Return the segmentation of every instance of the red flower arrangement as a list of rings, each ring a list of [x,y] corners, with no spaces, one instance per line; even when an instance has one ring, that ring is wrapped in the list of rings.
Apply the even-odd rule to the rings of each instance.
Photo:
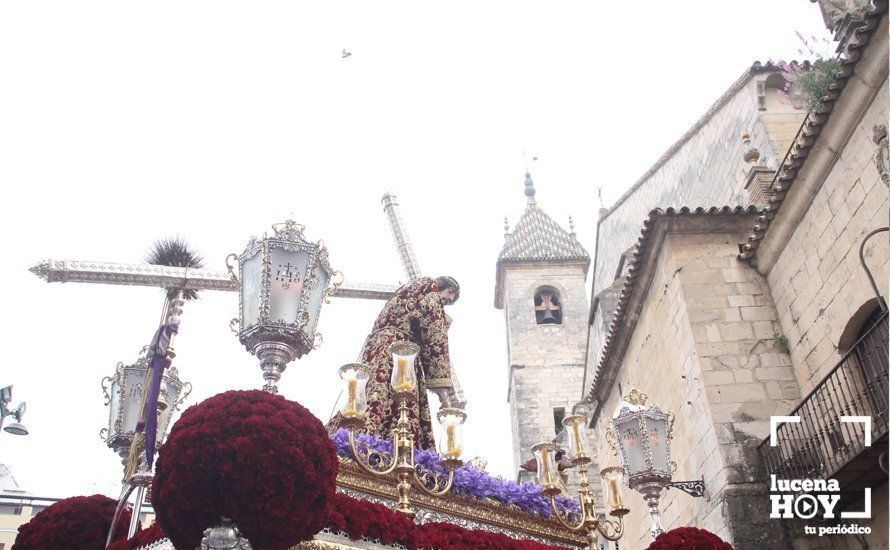
[[[647,550],[732,550],[732,546],[721,539],[716,535],[706,530],[693,527],[679,527],[666,532],[660,535],[648,546]]]
[[[104,548],[117,502],[105,496],[96,494],[88,497],[82,496],[68,498],[57,502],[40,512],[26,524],[21,526],[12,548],[16,550],[44,550],[52,548],[62,548],[76,550],[100,550]],[[130,511],[125,509],[122,513],[114,534],[115,541],[126,536],[130,520]]]
[[[130,540],[119,540],[111,544],[107,550],[134,550],[148,545],[166,537],[166,535],[161,528],[159,524],[155,522],[148,528],[143,530],[139,530]]]
[[[230,391],[217,395],[187,409],[172,429],[166,442],[160,449],[152,491],[157,520],[176,548],[194,548],[199,545],[204,530],[218,523],[221,517],[230,518],[255,547],[270,550],[285,549],[311,537],[325,526],[330,498],[334,495],[338,462],[335,448],[321,422],[303,407],[280,396],[255,391]]]
[[[469,548],[507,550],[548,550],[554,547],[527,540],[514,539],[505,535],[478,530],[469,530],[450,523],[432,523],[418,525],[401,513],[379,504],[337,493],[331,500],[329,514],[323,526],[333,531],[345,533],[355,541],[364,537],[388,544],[400,544],[411,550],[462,550]],[[134,550],[159,540],[167,536],[156,522],[149,529],[140,532],[128,541],[120,541],[112,545],[108,550]]]
[[[450,523],[428,523],[417,527],[420,543],[417,548],[433,550],[463,550],[468,548],[488,550],[548,550],[556,547],[539,543],[534,541],[514,539],[503,534],[477,530],[469,530]]]
[[[502,534],[478,530],[469,530],[450,523],[432,523],[417,525],[403,514],[382,505],[338,493],[332,501],[331,511],[325,526],[333,531],[345,532],[350,538],[358,540],[364,537],[378,540],[386,544],[399,543],[411,549],[452,550],[463,550],[467,548],[482,549],[517,550],[546,550],[554,547],[527,540],[517,540]]]
[[[357,540],[365,537],[378,540],[387,544],[398,543],[410,548],[417,548],[417,525],[405,515],[394,511],[384,505],[360,499],[353,498],[338,492],[332,500],[330,512],[324,527],[346,533],[350,538]]]

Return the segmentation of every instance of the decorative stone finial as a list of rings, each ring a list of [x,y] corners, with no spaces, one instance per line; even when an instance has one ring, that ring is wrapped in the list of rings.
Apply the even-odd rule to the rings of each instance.
[[[535,197],[535,190],[533,181],[531,176],[529,172],[526,172],[525,177],[525,189],[524,193],[527,198],[529,204],[536,204]]]
[[[504,230],[505,236],[509,234],[509,225],[507,216],[505,216],[504,219]]]
[[[756,164],[760,157],[760,152],[756,147],[752,146],[749,133],[746,131],[742,133],[742,139],[744,147],[743,160],[748,163],[754,165]]]

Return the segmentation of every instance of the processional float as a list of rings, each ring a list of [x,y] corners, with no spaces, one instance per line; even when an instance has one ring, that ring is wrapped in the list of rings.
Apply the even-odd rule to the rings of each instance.
[[[201,259],[179,240],[159,243],[149,264],[128,264],[67,260],[45,260],[30,269],[45,281],[159,287],[166,290],[159,328],[136,362],[129,365],[119,363],[114,374],[104,379],[102,384],[110,414],[108,426],[101,432],[107,444],[122,457],[126,469],[116,517],[135,494],[128,539],[135,533],[146,494],[151,484],[154,453],[161,444],[174,413],[190,393],[190,384],[182,382],[172,362],[175,356],[174,344],[185,302],[201,290],[239,291],[239,316],[231,323],[245,349],[258,357],[266,391],[277,394],[277,383],[288,364],[315,348],[320,341],[316,328],[322,304],[330,297],[388,299],[397,288],[393,285],[344,283],[342,275],[332,269],[323,243],[307,241],[302,226],[291,220],[272,226],[273,235],[250,239],[242,253],[227,258],[227,271],[203,269]],[[390,453],[379,453],[356,441],[356,433],[363,425],[364,392],[359,389],[369,372],[361,364],[350,364],[341,369],[347,395],[344,413],[353,460],[342,458],[338,485],[343,492],[368,500],[387,503],[419,522],[440,521],[568,546],[595,545],[597,531],[611,541],[620,536],[624,506],[614,507],[612,514],[619,521],[615,524],[597,516],[586,484],[581,488],[581,524],[572,524],[571,518],[553,504],[557,519],[531,518],[521,510],[493,502],[467,503],[466,498],[452,494],[455,470],[462,465],[460,428],[467,415],[462,411],[465,401],[455,378],[455,389],[438,415],[445,435],[442,439],[442,472],[426,471],[414,461],[414,443],[408,431],[405,402],[416,389],[413,361],[417,351],[405,346],[394,350],[393,390],[400,402],[401,418],[393,436]],[[421,273],[400,217],[395,196],[387,193],[382,200],[407,277],[416,279]],[[545,460],[539,463],[539,479],[550,499],[556,494]],[[224,525],[209,535],[217,538]],[[420,491],[409,499],[412,486]],[[581,456],[577,464],[587,464]]]

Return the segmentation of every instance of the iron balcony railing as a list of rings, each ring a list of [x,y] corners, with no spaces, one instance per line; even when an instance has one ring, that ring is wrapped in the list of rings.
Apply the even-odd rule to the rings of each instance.
[[[777,446],[772,447],[768,438],[759,445],[759,451],[768,473],[783,479],[830,478],[865,449],[866,424],[858,422],[841,422],[841,416],[871,416],[871,441],[874,442],[888,433],[888,316],[885,312],[875,325],[863,335],[827,376],[809,393],[789,416],[800,416],[800,422],[780,424],[777,429]]]

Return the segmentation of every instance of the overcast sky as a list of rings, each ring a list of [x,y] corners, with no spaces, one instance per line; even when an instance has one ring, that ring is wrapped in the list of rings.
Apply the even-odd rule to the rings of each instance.
[[[179,233],[204,254],[208,267],[222,269],[225,256],[288,215],[307,225],[307,237],[326,241],[332,265],[353,281],[395,283],[404,277],[379,201],[386,189],[396,193],[423,272],[454,275],[462,285],[461,301],[452,308],[451,351],[468,399],[467,454],[487,456],[490,471],[512,477],[503,312],[493,309],[495,261],[503,241],[503,216],[515,223],[523,208],[523,150],[528,153],[541,207],[563,225],[574,214],[579,240],[592,251],[597,208],[596,189],[601,185],[606,206],[616,199],[756,60],[800,58],[795,30],[825,35],[818,8],[807,0],[705,1],[691,2],[262,2],[3,2],[0,8],[0,182],[5,190],[0,221],[5,238],[0,282],[6,294],[2,331],[5,352],[0,385],[14,384],[14,401],[27,400],[27,438],[0,432],[0,463],[9,464],[22,488],[45,497],[117,492],[121,463],[97,436],[108,420],[98,382],[120,361],[133,361],[154,332],[163,299],[160,289],[44,284],[26,270],[44,257],[139,262],[156,238]],[[195,388],[188,405],[230,388],[260,388],[259,366],[227,329],[238,303],[234,294],[205,292],[184,311],[175,364]],[[336,369],[355,357],[382,303],[341,299],[323,307],[320,323],[325,345],[286,369],[280,391],[326,421],[338,391]]]

